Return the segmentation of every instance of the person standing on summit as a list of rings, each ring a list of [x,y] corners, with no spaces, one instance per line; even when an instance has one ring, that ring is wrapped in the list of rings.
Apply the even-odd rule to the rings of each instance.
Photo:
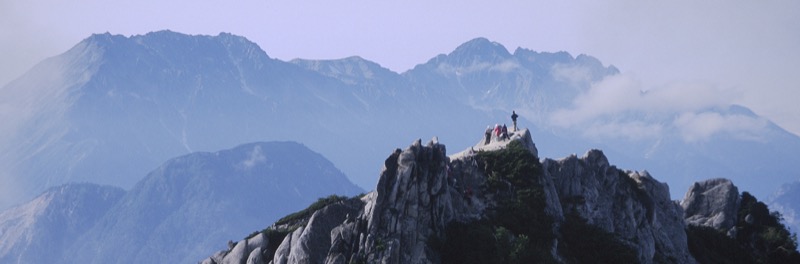
[[[488,145],[491,141],[492,129],[490,125],[486,127],[485,134],[485,140],[484,145]]]
[[[518,115],[512,109],[512,113],[511,117],[513,124],[513,131],[517,131],[517,121]]]

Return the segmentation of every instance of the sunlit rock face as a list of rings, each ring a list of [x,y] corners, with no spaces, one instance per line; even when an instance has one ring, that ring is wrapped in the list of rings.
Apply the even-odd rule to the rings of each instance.
[[[728,179],[717,178],[695,183],[690,188],[683,199],[680,203],[684,211],[684,217],[688,224],[712,227],[719,230],[730,230],[736,224],[739,207],[739,189]]]

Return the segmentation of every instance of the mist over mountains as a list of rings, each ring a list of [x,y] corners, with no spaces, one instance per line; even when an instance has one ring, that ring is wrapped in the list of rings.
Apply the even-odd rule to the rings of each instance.
[[[49,187],[78,180],[129,188],[166,159],[196,151],[211,151],[247,142],[271,140],[293,140],[305,144],[331,160],[357,184],[367,189],[375,185],[380,164],[388,151],[415,138],[447,137],[450,146],[458,150],[474,144],[474,135],[490,124],[511,122],[508,117],[513,109],[521,114],[520,126],[529,127],[543,157],[558,157],[600,147],[621,166],[647,171],[668,183],[675,199],[694,181],[714,177],[727,177],[762,198],[782,184],[799,178],[794,164],[800,163],[800,139],[742,106],[730,105],[722,93],[713,101],[715,89],[690,85],[645,91],[636,81],[588,55],[574,56],[565,52],[539,52],[518,48],[512,53],[498,43],[482,38],[471,40],[404,73],[396,73],[359,57],[323,61],[299,59],[287,62],[270,58],[267,52],[245,38],[225,33],[215,36],[193,36],[167,31],[129,37],[107,34],[93,35],[63,54],[44,61],[0,90],[0,147],[0,209],[27,200]]]

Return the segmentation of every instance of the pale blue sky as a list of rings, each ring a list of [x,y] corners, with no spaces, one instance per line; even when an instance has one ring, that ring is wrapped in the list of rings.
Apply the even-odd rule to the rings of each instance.
[[[800,134],[800,34],[800,1],[663,1],[656,3],[641,1],[443,1],[236,1],[130,1],[18,1],[0,0],[0,86],[12,80],[46,57],[58,55],[91,34],[107,32],[129,36],[164,29],[185,33],[215,35],[222,31],[244,36],[260,45],[271,57],[287,60],[295,58],[332,59],[358,55],[398,72],[402,72],[439,54],[450,52],[461,43],[476,37],[485,37],[504,45],[511,51],[520,46],[538,51],[567,51],[575,55],[585,53],[618,67],[623,73],[637,79],[645,90],[673,88],[675,83],[700,83],[720,90],[735,103],[744,104],[796,134]]]

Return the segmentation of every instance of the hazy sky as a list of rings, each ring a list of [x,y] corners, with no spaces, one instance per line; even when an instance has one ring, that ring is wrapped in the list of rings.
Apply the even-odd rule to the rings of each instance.
[[[476,37],[485,37],[504,45],[511,51],[518,47],[541,51],[566,51],[575,55],[588,54],[617,67],[627,76],[636,80],[646,90],[668,89],[678,83],[700,83],[704,87],[713,87],[722,94],[698,93],[708,98],[688,98],[716,101],[718,96],[747,106],[796,134],[800,134],[800,63],[800,1],[601,1],[489,1],[398,1],[143,1],[14,1],[0,0],[0,86],[12,80],[46,57],[58,55],[91,34],[107,32],[129,36],[165,29],[184,33],[215,35],[223,31],[244,36],[260,45],[271,57],[287,60],[295,58],[330,59],[358,55],[398,72],[405,71],[441,53],[448,53],[460,44]],[[693,97],[693,93],[687,91],[685,97]]]

